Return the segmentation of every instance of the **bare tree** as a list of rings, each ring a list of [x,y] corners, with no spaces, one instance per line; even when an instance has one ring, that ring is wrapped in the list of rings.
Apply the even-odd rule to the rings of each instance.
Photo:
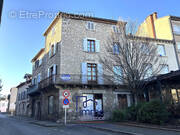
[[[153,76],[157,75],[161,70],[163,68],[164,62],[157,54],[157,46],[152,42],[151,42],[145,38],[137,37],[132,35],[131,33],[135,33],[136,27],[135,23],[130,22],[126,28],[125,30],[125,23],[119,21],[117,25],[111,35],[107,41],[106,46],[106,53],[100,59],[101,63],[103,64],[105,69],[105,73],[106,79],[110,79],[118,85],[123,85],[127,86],[129,90],[131,90],[133,98],[134,103],[135,101],[135,97],[139,98],[138,97],[143,94],[143,90],[149,79]],[[126,32],[130,33],[127,36]],[[113,75],[110,78],[109,75]]]

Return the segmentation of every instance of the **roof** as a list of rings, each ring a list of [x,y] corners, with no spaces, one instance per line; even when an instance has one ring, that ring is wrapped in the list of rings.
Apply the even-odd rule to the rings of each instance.
[[[16,88],[18,88],[24,85],[26,85],[26,84],[31,82],[31,80],[30,80],[23,82],[19,84]]]
[[[132,39],[136,39],[148,41],[154,41],[159,42],[170,43],[174,43],[174,41],[172,40],[159,39],[155,38],[143,37],[131,35],[127,35],[128,38]]]
[[[113,24],[117,24],[118,21],[117,20],[109,19],[95,17],[82,15],[78,14],[67,13],[63,12],[59,12],[52,22],[46,30],[43,35],[46,36],[49,30],[54,24],[58,18],[63,17],[74,19],[79,20],[94,21],[104,23]]]
[[[170,14],[170,19],[173,20],[180,21],[180,17],[176,16],[171,16]]]
[[[45,49],[43,47],[35,56],[31,61],[32,62],[33,62],[43,53]]]

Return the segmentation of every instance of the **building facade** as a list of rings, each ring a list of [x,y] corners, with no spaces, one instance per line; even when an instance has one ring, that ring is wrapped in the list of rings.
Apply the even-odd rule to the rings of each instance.
[[[147,37],[161,39],[169,40],[173,40],[174,42],[174,47],[176,54],[177,59],[179,68],[180,68],[180,34],[180,17],[172,16],[166,16],[159,18],[157,17],[157,13],[155,12],[147,17],[144,22],[140,25],[137,34],[138,36],[142,36]]]
[[[15,87],[14,87],[10,89],[10,95],[9,108],[9,112],[12,114],[10,115],[15,115],[16,102],[17,94],[17,90],[19,90]]]
[[[1,113],[5,113],[8,112],[8,101],[7,96],[4,96],[0,97],[0,111]]]
[[[112,111],[117,108],[122,109],[132,104],[131,95],[131,91],[127,89],[125,85],[117,85],[116,83],[105,78],[104,74],[106,70],[100,62],[100,57],[107,53],[105,47],[107,40],[112,32],[117,32],[116,27],[117,21],[113,20],[98,18],[81,16],[77,15],[64,13],[60,12],[58,16],[53,21],[44,34],[45,38],[45,48],[41,49],[32,60],[33,69],[32,74],[32,84],[28,90],[28,94],[30,97],[31,116],[38,119],[57,120],[64,120],[63,95],[63,90],[70,90],[70,103],[67,116],[68,120],[84,120],[107,119],[110,117]],[[167,59],[167,67],[165,72],[173,71],[178,69],[177,62],[175,58],[175,54],[172,41],[168,40],[147,39],[143,39],[158,45],[167,53],[163,53],[164,59]],[[168,57],[172,57],[171,61]]]
[[[18,92],[17,92],[16,107],[16,115],[23,116],[30,116],[30,112],[31,108],[30,110],[29,100],[29,96],[27,94],[27,90],[31,84],[31,76],[30,74],[26,74],[25,77],[26,81],[22,83],[21,83],[17,86]]]

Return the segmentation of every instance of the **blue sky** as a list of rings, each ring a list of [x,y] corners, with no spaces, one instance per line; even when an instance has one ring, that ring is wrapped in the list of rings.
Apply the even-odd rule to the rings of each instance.
[[[141,23],[148,15],[154,12],[158,12],[159,17],[170,15],[180,16],[180,1],[178,0],[121,0],[28,0],[5,0],[2,19],[2,23],[0,27],[0,77],[3,82],[3,93],[8,93],[11,87],[16,86],[23,81],[23,77],[25,73],[31,73],[32,66],[30,62],[34,55],[43,47],[45,42],[44,40],[43,33],[53,19],[43,16],[39,18],[34,19],[26,18],[26,19],[19,16],[20,13],[25,13],[25,11],[29,13],[36,13],[40,12],[50,15],[59,11],[74,13],[92,14],[97,17],[101,17],[113,19],[117,19],[120,17],[126,20],[127,19],[136,20]],[[12,17],[12,13],[15,15]]]

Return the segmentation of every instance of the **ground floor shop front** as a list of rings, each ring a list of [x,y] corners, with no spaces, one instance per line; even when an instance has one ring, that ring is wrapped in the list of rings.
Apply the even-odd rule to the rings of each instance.
[[[131,92],[125,89],[103,88],[89,88],[75,87],[77,88],[56,86],[52,88],[50,88],[40,92],[39,94],[31,96],[31,104],[30,102],[31,108],[31,116],[37,119],[45,120],[64,121],[64,108],[63,101],[65,97],[64,98],[63,93],[66,89],[70,92],[70,96],[68,98],[70,102],[69,103],[67,110],[67,120],[70,121],[75,121],[80,120],[84,121],[91,120],[101,120],[108,119],[110,118],[113,111],[117,109],[123,109],[131,105],[132,102],[131,97]]]

